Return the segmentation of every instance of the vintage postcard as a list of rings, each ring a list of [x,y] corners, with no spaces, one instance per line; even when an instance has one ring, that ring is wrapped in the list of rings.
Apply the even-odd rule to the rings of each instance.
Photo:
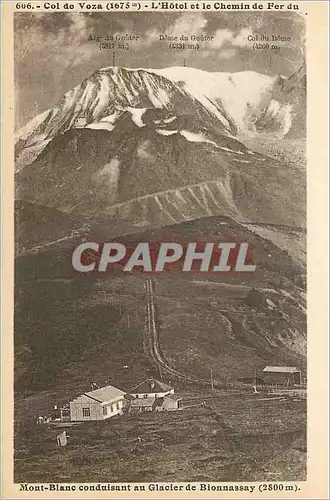
[[[98,1],[2,2],[2,67],[3,289],[2,343],[3,347],[3,498],[328,498],[328,437],[327,284],[326,280],[328,81],[328,7],[326,2],[128,1]]]

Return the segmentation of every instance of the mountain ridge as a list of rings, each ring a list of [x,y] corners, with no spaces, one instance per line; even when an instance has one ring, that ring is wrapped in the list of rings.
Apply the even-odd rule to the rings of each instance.
[[[63,96],[54,107],[38,115],[16,133],[18,169],[22,167],[29,160],[25,154],[20,161],[19,154],[22,149],[34,147],[33,160],[55,134],[64,132],[73,127],[89,126],[93,122],[112,115],[114,111],[121,111],[130,107],[149,107],[170,109],[195,108],[202,118],[213,119],[226,135],[235,135],[251,123],[251,115],[256,115],[254,119],[258,120],[258,115],[266,115],[270,113],[273,121],[278,107],[281,112],[276,128],[278,133],[287,134],[293,107],[286,102],[279,106],[272,96],[280,78],[283,82],[291,80],[277,76],[273,77],[250,71],[243,71],[234,73],[218,72],[212,73],[189,67],[178,67],[159,69],[136,69],[110,66],[96,71]]]

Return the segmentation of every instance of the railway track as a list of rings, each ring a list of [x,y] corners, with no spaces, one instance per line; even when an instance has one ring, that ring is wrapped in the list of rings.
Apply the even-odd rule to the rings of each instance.
[[[155,290],[153,280],[147,279],[145,285],[147,303],[145,317],[145,340],[144,345],[146,353],[151,359],[154,365],[162,371],[168,374],[173,379],[179,380],[187,383],[201,386],[211,388],[211,382],[202,379],[194,378],[177,370],[171,366],[165,357],[160,346],[159,337],[159,328],[157,324],[157,313],[155,303]],[[214,388],[221,388],[218,384],[214,383]]]

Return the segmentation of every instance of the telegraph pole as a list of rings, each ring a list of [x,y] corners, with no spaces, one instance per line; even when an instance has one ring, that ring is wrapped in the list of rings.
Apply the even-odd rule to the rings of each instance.
[[[257,373],[255,368],[254,373],[254,386],[253,384],[254,393],[255,393],[259,392],[257,390]]]
[[[210,372],[211,388],[212,392],[214,389],[214,385],[213,376],[213,372],[211,368]]]

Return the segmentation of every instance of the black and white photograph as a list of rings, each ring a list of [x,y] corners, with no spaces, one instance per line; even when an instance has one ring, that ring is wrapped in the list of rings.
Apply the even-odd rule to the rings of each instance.
[[[271,11],[229,10],[125,11],[115,11],[20,10],[14,13],[15,170],[14,383],[14,483],[45,483],[53,485],[76,483],[108,484],[108,491],[130,491],[130,483],[147,483],[154,494],[166,491],[161,484],[197,483],[201,493],[234,491],[227,485],[242,482],[241,490],[253,498],[253,482],[286,482],[286,495],[295,490],[289,483],[307,480],[307,412],[306,127],[307,105],[306,14],[291,8]]]

